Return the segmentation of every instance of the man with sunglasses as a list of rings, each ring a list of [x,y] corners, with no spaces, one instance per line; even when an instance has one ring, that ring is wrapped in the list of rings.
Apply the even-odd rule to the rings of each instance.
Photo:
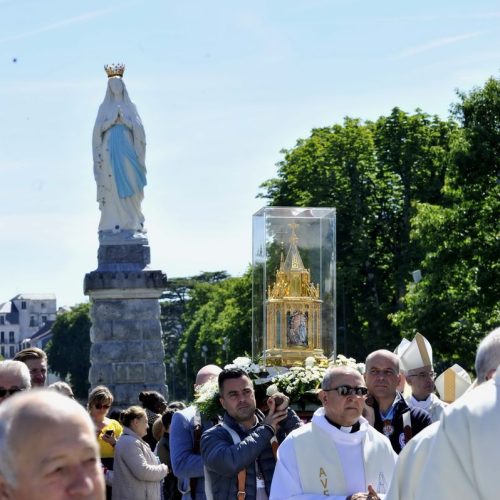
[[[28,367],[23,363],[19,361],[9,360],[0,361],[0,404],[10,396],[18,392],[26,390],[31,388],[30,375]]]
[[[362,375],[355,368],[343,367],[337,367],[326,370],[318,396],[323,406],[315,412],[310,423],[294,431],[287,437],[278,450],[278,459],[272,484],[270,500],[286,500],[290,498],[318,499],[327,497],[332,500],[373,500],[382,498],[378,495],[386,493],[391,480],[397,456],[394,452],[388,439],[375,430],[362,415],[367,391]]]
[[[398,356],[387,350],[377,350],[368,355],[366,359],[366,370],[365,377],[369,395],[367,402],[373,409],[374,427],[389,438],[395,452],[399,454],[404,447],[413,436],[432,423],[429,413],[419,408],[410,408],[402,396],[397,390],[398,385],[401,379],[400,370],[400,364]]]

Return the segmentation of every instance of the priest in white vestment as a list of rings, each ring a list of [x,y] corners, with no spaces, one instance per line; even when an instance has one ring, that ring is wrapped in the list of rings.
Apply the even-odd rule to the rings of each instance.
[[[338,367],[327,370],[322,383],[322,389],[318,396],[323,406],[315,412],[310,423],[294,431],[287,437],[278,450],[278,459],[274,473],[271,490],[270,500],[288,500],[292,499],[313,500],[325,499],[336,500],[356,500],[367,499],[372,500],[384,498],[392,477],[397,456],[393,450],[390,441],[375,429],[361,416],[364,406],[367,390],[362,375],[354,369],[346,367]]]
[[[500,461],[500,371],[497,370],[494,379],[484,383],[466,394],[445,410],[429,451],[427,462],[422,473],[422,480],[416,492],[415,499],[420,500],[435,498],[441,500],[456,499],[497,500],[500,496],[498,482],[498,468]]]
[[[432,347],[425,337],[418,332],[409,345],[407,345],[403,352],[399,354],[401,366],[407,381],[411,388],[411,395],[405,398],[407,403],[410,408],[419,408],[427,411],[430,415],[433,422],[437,422],[447,404],[436,396],[433,392],[435,388],[434,380],[435,376],[433,365]]]

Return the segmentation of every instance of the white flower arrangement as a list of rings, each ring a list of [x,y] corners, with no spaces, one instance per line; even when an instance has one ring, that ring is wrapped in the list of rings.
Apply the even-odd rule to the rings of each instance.
[[[260,373],[265,372],[266,368],[257,364],[253,363],[251,359],[247,357],[236,357],[232,363],[225,366],[224,369],[239,368],[246,372],[250,377],[250,378],[254,378],[258,377]],[[252,377],[254,374],[256,377]]]
[[[340,353],[335,359],[329,362],[329,367],[335,367],[344,366],[352,368],[359,371],[363,376],[366,370],[364,363],[357,363],[353,357],[348,358]]]
[[[334,360],[330,360],[326,367],[323,363],[319,364],[313,356],[305,359],[304,366],[295,366],[288,369],[284,367],[267,367],[256,364],[249,357],[238,357],[230,364],[226,365],[224,369],[239,368],[246,372],[256,385],[264,389],[267,384],[271,382],[265,391],[266,396],[271,396],[277,392],[281,392],[290,398],[291,403],[296,403],[305,398],[311,400],[316,400],[316,396],[320,389],[325,372],[330,367],[337,367],[341,366],[350,367],[364,374],[366,366],[362,363],[357,363],[355,359],[339,354]],[[197,388],[194,402],[205,417],[211,419],[215,418],[223,412],[219,399],[218,384],[216,379],[213,379]]]
[[[292,367],[288,371],[273,378],[273,384],[268,388],[267,392],[268,396],[277,391],[282,392],[290,398],[291,402],[298,402],[301,398],[308,397],[314,399],[320,389],[323,378],[326,371],[329,367],[336,367],[343,366],[352,368],[364,374],[366,366],[362,363],[357,363],[355,359],[339,354],[334,360],[330,360],[328,366],[324,366],[323,363],[319,365],[314,357],[309,357],[305,359],[303,367]]]

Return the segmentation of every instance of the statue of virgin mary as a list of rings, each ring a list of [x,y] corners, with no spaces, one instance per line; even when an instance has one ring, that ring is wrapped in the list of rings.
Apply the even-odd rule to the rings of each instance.
[[[97,199],[101,213],[99,228],[100,235],[107,233],[111,234],[125,231],[133,236],[138,233],[144,233],[144,218],[141,208],[146,182],[145,149],[145,132],[135,105],[130,100],[123,78],[124,65],[105,66],[108,77],[107,91],[104,100],[99,108],[93,132],[93,152],[94,174],[97,185]]]

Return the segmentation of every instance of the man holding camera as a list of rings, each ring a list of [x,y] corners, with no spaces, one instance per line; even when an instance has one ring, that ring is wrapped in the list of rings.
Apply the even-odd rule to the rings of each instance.
[[[269,412],[265,415],[257,409],[253,383],[244,370],[237,368],[222,370],[218,377],[220,401],[225,411],[222,423],[205,432],[201,441],[201,451],[205,467],[205,489],[207,498],[217,500],[232,498],[251,500],[268,499],[276,461],[274,448],[278,446],[277,432],[285,434],[302,425],[297,416],[288,406],[289,399],[277,393],[268,399]]]

